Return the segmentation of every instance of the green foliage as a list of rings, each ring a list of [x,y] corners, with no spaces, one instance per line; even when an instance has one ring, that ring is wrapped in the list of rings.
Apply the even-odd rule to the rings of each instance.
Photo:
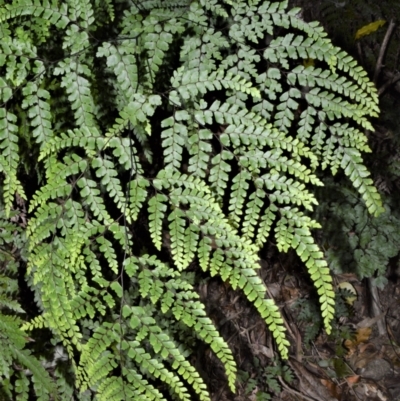
[[[312,4],[301,0],[295,0],[292,2],[299,5],[304,4],[304,13],[306,18],[319,19],[323,24],[329,35],[334,43],[340,43],[341,46],[348,51],[355,51],[357,41],[362,45],[362,52],[357,55],[362,58],[363,64],[369,71],[374,71],[379,53],[376,50],[376,45],[381,44],[390,20],[400,12],[400,4],[397,2],[377,2],[373,0],[365,0],[339,1],[323,0],[317,3]],[[395,71],[398,67],[398,59],[397,55],[398,43],[397,38],[393,38],[389,43],[385,56],[385,68],[389,71]],[[376,22],[379,26],[379,20],[384,20],[388,23],[369,35],[356,39],[356,34],[358,30]]]
[[[281,377],[283,381],[289,384],[295,379],[292,371],[287,365],[283,365],[279,360],[273,361],[273,365],[262,366],[258,358],[253,358],[253,364],[255,369],[256,378],[250,377],[249,373],[241,370],[238,373],[238,378],[239,382],[245,385],[245,396],[250,397],[255,396],[255,400],[260,401],[267,401],[272,399],[271,394],[279,395],[282,390],[281,385],[276,377]]]
[[[260,249],[272,238],[283,253],[293,248],[305,264],[318,293],[324,327],[330,333],[335,304],[332,280],[323,254],[311,233],[321,225],[307,215],[317,204],[314,188],[322,185],[316,169],[329,167],[334,175],[341,168],[362,197],[369,213],[377,216],[383,211],[379,196],[362,161],[361,152],[369,151],[363,129],[373,130],[368,118],[378,116],[377,94],[365,71],[346,53],[333,46],[318,23],[304,23],[297,9],[287,10],[287,2],[176,1],[128,3],[123,1],[19,0],[0,2],[0,88],[3,105],[0,110],[0,170],[2,174],[5,215],[11,212],[14,194],[25,197],[19,166],[28,163],[20,158],[20,143],[31,143],[40,184],[29,202],[27,273],[42,314],[22,325],[17,318],[4,318],[4,331],[18,347],[14,354],[5,352],[5,367],[15,358],[32,371],[37,399],[46,399],[51,391],[46,371],[22,349],[21,331],[47,328],[68,353],[73,382],[57,371],[57,389],[61,395],[80,391],[79,399],[114,400],[132,399],[164,400],[169,390],[175,399],[189,400],[193,391],[201,401],[211,399],[205,383],[192,364],[192,337],[207,342],[223,364],[230,389],[235,392],[236,364],[226,341],[220,336],[194,289],[194,277],[186,271],[195,264],[245,293],[273,333],[281,357],[289,357],[282,316],[274,301],[265,297],[266,287],[257,273]],[[7,392],[10,399],[28,391],[25,378]],[[318,59],[322,68],[303,68],[302,59]]]
[[[314,341],[323,327],[323,322],[315,302],[311,299],[301,298],[293,305],[293,308],[296,312],[297,319],[304,332],[303,342],[306,346],[310,346],[310,343]],[[342,320],[351,316],[353,311],[351,305],[345,300],[349,297],[354,296],[354,294],[347,290],[339,289],[335,294],[335,311],[332,330],[330,337],[333,341],[338,342],[338,347],[342,347],[343,339],[347,339],[351,337],[350,328],[346,325],[342,324]]]
[[[364,204],[360,202],[352,188],[327,181],[323,194],[329,192],[329,197],[317,208],[317,217],[323,222],[323,234],[320,241],[326,250],[327,259],[330,267],[337,273],[348,272],[355,272],[359,278],[375,277],[374,282],[382,289],[387,282],[386,274],[390,259],[396,257],[400,251],[400,217],[398,213],[398,201],[397,196],[385,196],[385,212],[376,218],[371,218]]]
[[[1,384],[0,395],[2,399],[10,399],[27,400],[29,395],[29,387],[32,383],[35,392],[39,400],[49,400],[56,395],[56,388],[49,374],[40,363],[38,359],[26,348],[28,340],[26,334],[21,330],[22,320],[18,315],[25,313],[17,299],[18,295],[18,286],[17,277],[20,257],[25,256],[26,238],[22,228],[7,219],[4,212],[0,212],[0,340],[0,380]],[[12,219],[16,217],[17,212],[11,212]]]
[[[374,276],[374,283],[382,289],[387,281],[386,274],[389,265],[395,262],[392,258],[398,257],[400,250],[399,232],[400,232],[398,208],[399,197],[398,193],[400,172],[399,168],[399,150],[398,130],[399,124],[397,98],[398,87],[391,74],[398,68],[398,39],[394,34],[385,49],[384,67],[377,78],[381,90],[386,87],[386,91],[381,94],[380,103],[384,112],[377,127],[377,133],[370,135],[370,146],[378,156],[367,158],[366,163],[373,172],[373,178],[380,192],[385,194],[384,199],[385,212],[377,218],[370,218],[363,202],[359,202],[356,193],[342,177],[333,181],[328,178],[323,179],[325,186],[318,195],[321,204],[317,207],[316,219],[323,224],[319,243],[326,251],[329,266],[336,272],[354,272],[361,278]],[[400,10],[400,4],[394,3],[355,0],[350,2],[334,2],[325,0],[312,5],[312,9],[304,2],[306,9],[303,13],[308,16],[323,18],[324,25],[334,40],[350,51],[355,52],[357,46],[357,56],[370,71],[376,69],[378,53],[375,49],[382,44],[387,26],[377,29],[385,20],[390,21]],[[355,34],[363,26],[368,35],[356,39]],[[342,18],[336,18],[339,12]]]

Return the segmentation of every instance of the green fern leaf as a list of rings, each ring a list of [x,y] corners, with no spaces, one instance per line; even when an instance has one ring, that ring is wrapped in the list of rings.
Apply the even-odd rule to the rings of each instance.
[[[149,206],[148,210],[149,214],[149,228],[152,240],[156,248],[160,250],[162,242],[162,221],[164,217],[167,207],[165,204],[167,200],[165,196],[161,194],[157,194],[149,200]]]
[[[188,263],[185,253],[187,246],[185,246],[185,224],[184,213],[179,209],[177,208],[171,212],[171,213],[168,217],[170,233],[171,239],[171,251],[175,264],[179,270],[181,270],[187,267]]]
[[[384,211],[380,196],[373,184],[372,180],[369,177],[370,174],[362,163],[362,159],[358,150],[350,148],[344,149],[344,153],[341,165],[345,172],[352,182],[354,186],[362,196],[365,202],[369,212],[373,215],[378,216]]]
[[[18,128],[15,124],[17,121],[17,117],[12,113],[4,108],[0,108],[0,147],[1,151],[0,156],[0,172],[4,173],[5,177],[3,185],[3,192],[6,214],[9,215],[14,194],[17,192],[23,199],[27,199],[20,182],[17,177],[17,170],[19,162],[18,138],[16,134],[18,132]]]

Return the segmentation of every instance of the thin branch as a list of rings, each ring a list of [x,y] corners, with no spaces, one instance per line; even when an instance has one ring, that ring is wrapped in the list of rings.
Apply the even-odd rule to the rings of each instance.
[[[357,49],[359,61],[361,65],[365,65],[364,60],[364,58],[360,42],[358,39],[357,44]]]
[[[309,401],[316,401],[316,399],[314,398],[312,398],[304,394],[303,394],[292,388],[284,382],[281,376],[277,376],[280,383],[285,390],[294,395],[300,397],[304,400]]]
[[[390,22],[380,49],[380,50],[376,66],[373,80],[376,85],[377,81],[377,80],[381,71],[383,59],[391,36],[396,25],[393,19]]]
[[[380,96],[391,86],[396,84],[400,79],[400,74],[396,75],[393,75],[391,79],[388,80],[385,84],[380,87],[378,91],[378,95]]]
[[[373,282],[372,278],[368,278],[370,279],[367,279],[368,287],[370,297],[371,305],[370,304],[371,310],[371,317],[376,317],[377,319],[376,323],[377,323],[379,335],[383,336],[387,334],[384,317],[379,305],[379,295],[377,289],[377,288],[373,283]]]

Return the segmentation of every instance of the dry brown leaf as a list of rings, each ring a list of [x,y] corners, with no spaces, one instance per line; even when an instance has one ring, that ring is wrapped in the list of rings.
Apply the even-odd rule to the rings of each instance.
[[[357,343],[367,342],[370,337],[372,330],[372,328],[370,327],[362,327],[364,328],[359,328],[356,332],[356,339]]]
[[[339,400],[341,399],[341,389],[333,382],[329,380],[324,379],[320,379],[321,383],[327,388],[332,397],[333,397]]]
[[[298,299],[299,297],[299,290],[300,289],[282,285],[281,287],[282,295],[283,298],[286,303],[292,303]]]
[[[344,344],[345,344],[346,348],[351,352],[349,353],[353,353],[359,344],[368,341],[372,331],[372,328],[368,327],[365,327],[357,329],[355,339],[351,340],[346,340]]]
[[[359,382],[360,378],[360,376],[358,375],[353,375],[355,376],[350,376],[346,378],[345,378],[347,382],[347,383],[351,388],[355,383]]]

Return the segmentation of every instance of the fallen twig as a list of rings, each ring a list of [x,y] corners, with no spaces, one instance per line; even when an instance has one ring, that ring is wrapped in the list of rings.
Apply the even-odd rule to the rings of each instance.
[[[377,84],[377,80],[381,71],[384,57],[389,41],[394,29],[396,24],[392,19],[390,22],[380,49],[380,50],[376,66],[373,80],[375,84]]]

